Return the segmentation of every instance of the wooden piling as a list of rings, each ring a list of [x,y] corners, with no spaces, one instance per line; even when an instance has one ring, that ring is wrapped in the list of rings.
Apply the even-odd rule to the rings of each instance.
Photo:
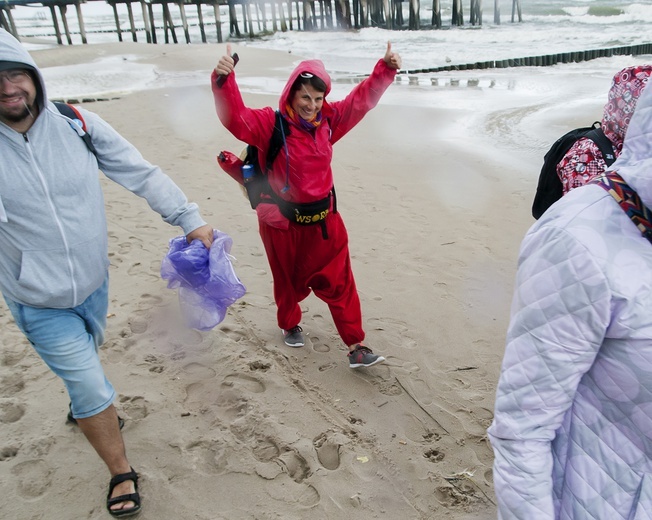
[[[55,31],[56,38],[59,45],[62,45],[62,40],[61,33],[59,27],[56,13],[54,5],[49,5],[49,7],[51,14]]]
[[[108,1],[109,5],[111,5],[114,14],[114,18],[116,26],[116,30],[118,38],[118,41],[122,42],[123,41],[122,37],[122,33],[120,25],[116,2],[112,2]]]
[[[141,12],[144,24],[145,31],[146,35],[146,39],[147,43],[154,43],[152,39],[152,29],[151,22],[147,7],[147,3],[145,1],[141,1]]]
[[[68,7],[64,4],[59,4],[59,9],[65,34],[69,45],[72,45],[72,40],[68,25],[66,14],[67,8]]]
[[[441,14],[441,5],[440,0],[433,0],[432,9],[432,16],[431,23],[434,28],[439,29],[442,27]]]
[[[518,21],[522,23],[521,7],[520,0],[513,0],[512,7],[512,14],[511,19],[512,23],[514,22],[515,18],[515,12],[517,9],[518,17]]]
[[[456,26],[461,26],[464,24],[463,19],[463,11],[462,4],[461,0],[453,0],[452,9],[452,16],[451,25]]]
[[[81,39],[83,44],[87,44],[87,41],[84,20],[83,22],[83,17],[81,7],[81,2],[76,0],[75,5],[76,11],[80,32]]]
[[[11,11],[15,7],[11,5],[0,5],[0,25],[6,30],[12,34],[16,39],[20,40],[16,26]]]
[[[185,12],[185,7],[183,1],[180,1],[176,2],[179,8],[182,25],[184,32],[185,37],[186,39],[186,43],[190,43],[190,38],[189,29]]]
[[[133,10],[131,5],[131,1],[126,0],[128,1],[125,1],[128,12],[128,16],[130,24],[130,31],[132,35],[132,40],[137,43],[137,36],[135,28],[134,18],[133,14]]]

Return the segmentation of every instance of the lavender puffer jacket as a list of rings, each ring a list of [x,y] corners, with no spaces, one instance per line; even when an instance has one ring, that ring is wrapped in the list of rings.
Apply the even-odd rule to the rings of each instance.
[[[598,186],[589,185],[568,193],[528,231],[521,248],[505,356],[497,392],[494,421],[488,432],[495,454],[494,479],[500,517],[504,520],[582,519],[631,520],[652,519],[652,246],[608,193]],[[639,195],[646,205],[652,208],[652,89],[648,86],[641,96],[627,134],[621,156],[612,166]]]

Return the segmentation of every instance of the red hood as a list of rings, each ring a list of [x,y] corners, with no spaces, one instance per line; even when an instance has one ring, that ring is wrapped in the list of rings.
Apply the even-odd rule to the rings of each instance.
[[[322,80],[326,83],[326,91],[324,97],[328,95],[331,90],[331,80],[326,70],[322,61],[318,60],[305,60],[298,65],[290,75],[286,85],[283,90],[279,100],[279,110],[283,115],[287,115],[286,106],[289,102],[290,90],[295,81],[300,74],[306,72],[313,74]],[[326,100],[324,102],[322,112],[329,112],[330,108]]]

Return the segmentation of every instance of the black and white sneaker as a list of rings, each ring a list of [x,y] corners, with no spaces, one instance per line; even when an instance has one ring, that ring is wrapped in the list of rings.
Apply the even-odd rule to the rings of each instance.
[[[284,341],[286,345],[295,348],[304,347],[305,343],[301,327],[297,325],[288,330],[282,330],[284,337]]]

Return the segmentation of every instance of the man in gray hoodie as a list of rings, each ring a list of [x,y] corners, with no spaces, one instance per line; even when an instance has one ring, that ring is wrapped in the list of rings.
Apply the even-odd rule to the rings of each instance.
[[[108,177],[147,201],[151,208],[162,216],[165,222],[182,228],[188,240],[199,239],[209,248],[213,238],[213,230],[201,217],[196,204],[188,202],[184,194],[162,170],[146,161],[135,148],[97,115],[78,108],[95,149],[93,154],[80,136],[85,133],[81,127],[62,114],[47,99],[44,81],[33,59],[20,43],[6,31],[0,29],[0,213],[0,289],[17,325],[52,371],[64,380],[70,398],[72,416],[110,471],[111,477],[106,507],[113,516],[135,515],[140,509],[136,474],[128,462],[113,401],[117,395],[104,374],[97,351],[103,341],[108,304],[108,234],[98,168]]]

